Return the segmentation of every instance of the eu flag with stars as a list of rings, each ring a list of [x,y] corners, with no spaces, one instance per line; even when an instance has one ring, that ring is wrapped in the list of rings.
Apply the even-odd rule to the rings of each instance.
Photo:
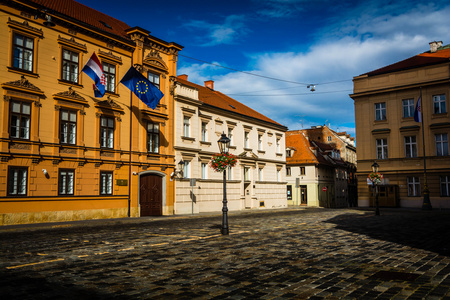
[[[164,95],[161,91],[139,72],[132,66],[127,72],[120,82],[126,86],[129,89],[142,101],[150,108],[155,109],[161,99]]]

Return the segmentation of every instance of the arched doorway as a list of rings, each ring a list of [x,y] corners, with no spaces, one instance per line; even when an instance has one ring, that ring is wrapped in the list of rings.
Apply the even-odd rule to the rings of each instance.
[[[140,216],[157,216],[162,215],[165,196],[165,189],[163,183],[165,173],[159,173],[148,172],[150,173],[145,173],[140,176],[139,202],[140,204]]]

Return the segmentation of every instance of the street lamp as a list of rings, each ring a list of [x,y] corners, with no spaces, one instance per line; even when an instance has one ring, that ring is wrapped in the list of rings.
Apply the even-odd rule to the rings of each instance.
[[[376,210],[375,214],[378,215],[380,215],[379,207],[378,196],[378,189],[377,185],[376,180],[373,180],[372,182],[375,189],[375,198]],[[372,164],[372,171],[373,173],[377,173],[379,169],[379,166],[376,161]]]
[[[223,214],[222,219],[222,226],[221,231],[222,235],[227,235],[229,234],[228,221],[228,214],[226,191],[226,168],[223,172],[223,206],[222,210]],[[218,143],[219,149],[221,154],[227,154],[229,149],[230,141],[230,139],[224,134],[226,133],[222,133],[221,137],[218,141]]]

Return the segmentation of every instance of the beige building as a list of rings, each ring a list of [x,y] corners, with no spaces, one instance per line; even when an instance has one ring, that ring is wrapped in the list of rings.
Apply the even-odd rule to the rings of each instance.
[[[214,81],[206,81],[204,87],[188,81],[186,75],[181,75],[174,79],[175,119],[175,160],[179,170],[172,175],[176,185],[175,214],[185,214],[216,211],[220,212],[222,208],[223,190],[223,173],[216,173],[209,165],[212,155],[219,152],[217,141],[223,132],[231,139],[230,152],[238,157],[238,164],[227,171],[227,189],[228,209],[234,210],[287,207],[285,173],[285,133],[287,128],[214,89]],[[195,185],[191,186],[191,179],[195,179]],[[179,164],[180,160],[184,162],[183,166]]]
[[[354,139],[344,132],[339,134],[325,126],[314,126],[309,129],[289,131],[286,134],[286,143],[287,175],[286,173],[288,203],[291,205],[298,205],[328,207],[332,208],[354,206],[356,205],[356,179],[354,175],[356,170],[356,148],[354,145]],[[349,157],[349,162],[344,159]]]
[[[379,165],[379,172],[384,175],[384,183],[380,189],[380,206],[422,207],[426,182],[430,193],[432,208],[450,207],[450,163],[448,138],[450,132],[449,99],[450,61],[450,46],[442,46],[442,42],[432,42],[430,51],[425,52],[377,70],[354,77],[354,93],[350,96],[354,99],[355,109],[356,137],[358,144],[358,193],[360,206],[374,206],[370,185],[367,184],[367,177],[375,160]],[[423,124],[414,120],[415,106],[420,95]],[[426,179],[424,175],[424,155],[426,166]]]
[[[176,75],[177,54],[183,47],[153,37],[146,29],[131,26],[72,0],[13,0],[0,3],[0,41],[3,46],[0,55],[0,90],[2,94],[0,112],[0,225],[10,224],[152,215],[174,214],[174,185],[169,176],[174,170],[173,134],[174,130],[174,107],[169,78]],[[164,96],[155,110],[148,108],[127,87],[118,83],[132,65],[162,91]],[[93,80],[81,71],[93,53],[98,56],[106,78],[106,94],[101,98],[94,98]]]

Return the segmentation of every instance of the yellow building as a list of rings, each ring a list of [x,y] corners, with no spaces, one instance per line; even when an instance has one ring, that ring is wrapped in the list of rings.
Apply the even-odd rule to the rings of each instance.
[[[367,183],[367,177],[375,160],[379,165],[379,172],[384,175],[384,182],[380,188],[380,206],[423,207],[423,192],[428,185],[432,208],[450,208],[450,163],[448,137],[450,132],[449,99],[450,85],[450,45],[442,46],[442,42],[431,42],[431,50],[402,61],[362,75],[354,77],[354,93],[350,96],[354,99],[355,109],[356,137],[358,145],[358,192],[359,206],[374,206],[371,188]],[[415,107],[420,94],[423,123],[414,121]],[[425,175],[424,161],[426,165],[426,177]]]
[[[174,198],[174,186],[169,177],[174,170],[173,134],[174,130],[174,108],[170,77],[176,76],[177,54],[183,47],[174,43],[168,43],[150,35],[149,31],[136,27],[132,28],[118,20],[71,0],[17,0],[0,3],[0,40],[2,45],[0,79],[2,97],[0,108],[0,225],[40,222],[173,214]],[[163,92],[164,96],[154,110],[148,107],[119,81],[133,65]],[[101,98],[94,98],[93,80],[81,70],[94,52],[102,63],[106,84],[106,94]]]

